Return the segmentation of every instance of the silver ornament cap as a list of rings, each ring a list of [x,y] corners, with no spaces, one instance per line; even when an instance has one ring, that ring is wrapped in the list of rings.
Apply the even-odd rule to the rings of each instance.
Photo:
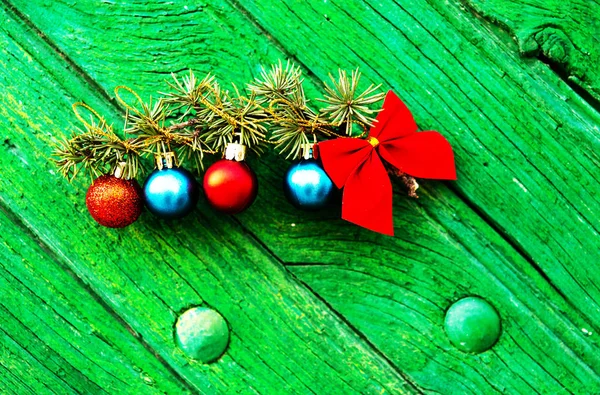
[[[225,150],[225,159],[230,160],[234,160],[240,162],[245,160],[246,156],[247,147],[245,145],[237,143],[227,143]]]

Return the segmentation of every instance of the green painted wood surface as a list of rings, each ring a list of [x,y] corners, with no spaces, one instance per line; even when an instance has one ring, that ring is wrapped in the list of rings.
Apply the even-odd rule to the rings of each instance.
[[[43,45],[36,35],[24,35],[26,39],[18,43],[7,39],[24,29],[15,19],[11,19],[10,31],[2,37],[7,46],[2,61],[5,70],[14,70],[14,74],[3,73],[2,85],[9,88],[3,97],[2,116],[11,123],[8,152],[1,163],[8,171],[2,175],[2,204],[11,212],[34,213],[25,225],[39,233],[40,237],[100,299],[105,300],[111,312],[129,324],[140,340],[193,391],[209,393],[236,392],[266,392],[274,388],[325,393],[380,392],[402,392],[409,383],[375,350],[360,341],[360,336],[337,317],[317,298],[298,284],[282,266],[233,219],[223,218],[206,209],[183,221],[166,223],[147,217],[151,221],[120,232],[107,233],[86,220],[71,223],[82,208],[77,191],[82,185],[69,185],[56,177],[51,163],[47,161],[51,143],[68,132],[70,116],[51,118],[41,113],[25,116],[17,101],[35,100],[41,108],[68,107],[76,93],[106,112],[111,110],[97,101],[84,82],[70,75],[63,87],[54,80],[54,73],[65,73],[65,62],[59,57],[50,56],[51,49]],[[190,360],[175,346],[173,328],[177,315],[193,305],[209,305],[225,316],[232,328],[230,351],[217,364],[203,365]],[[25,170],[34,176],[27,185],[22,183],[18,174]],[[49,192],[43,200],[28,198],[41,191]],[[53,174],[49,177],[35,177],[40,172]],[[28,76],[32,76],[38,82],[32,85]],[[53,217],[48,209],[62,214]],[[56,220],[69,225],[57,227]],[[319,380],[314,379],[314,371],[319,371]],[[37,127],[44,122],[44,131]]]
[[[596,100],[600,99],[600,73],[596,66],[600,60],[600,54],[597,49],[600,44],[598,16],[600,12],[600,2],[593,0],[559,2],[539,0],[520,1],[488,0],[469,0],[464,3],[476,12],[492,22],[501,26],[515,38],[523,55],[543,58],[562,76],[582,88]]]
[[[0,275],[0,286],[3,291],[0,303],[0,336],[2,375],[14,378],[15,384],[3,388],[3,392],[9,389],[21,394],[61,393],[74,392],[101,393],[105,391],[116,393],[180,393],[187,392],[184,384],[180,382],[146,349],[135,338],[136,334],[108,312],[103,305],[88,292],[87,286],[77,279],[52,252],[39,245],[34,237],[21,225],[19,220],[0,210],[0,225],[3,230]]]
[[[26,290],[13,281],[3,285],[2,307],[8,314],[0,327],[6,335],[0,360],[0,389],[16,392],[89,392],[134,393],[141,391],[217,393],[379,393],[420,392],[463,393],[600,393],[600,356],[596,339],[600,325],[599,250],[598,113],[584,100],[597,95],[598,26],[591,8],[572,6],[579,24],[568,24],[569,8],[558,2],[485,1],[353,1],[299,2],[288,1],[148,2],[50,2],[14,0],[2,3],[0,129],[3,135],[0,192],[5,267],[6,279],[31,277]],[[360,66],[367,80],[393,88],[410,107],[422,129],[437,129],[447,136],[455,148],[459,178],[457,183],[424,182],[420,200],[411,202],[398,187],[395,198],[396,238],[377,235],[338,220],[339,212],[302,213],[285,203],[280,187],[286,162],[272,155],[252,162],[262,184],[257,201],[250,211],[233,218],[216,215],[202,201],[191,218],[167,224],[146,214],[133,227],[118,231],[98,227],[84,212],[85,179],[70,185],[57,177],[48,161],[51,143],[72,130],[75,121],[69,103],[83,99],[120,124],[111,88],[124,82],[146,96],[161,89],[170,72],[192,68],[241,85],[258,72],[260,65],[288,58],[298,60],[311,80],[309,95],[314,96],[330,71]],[[445,311],[454,301],[475,294],[492,303],[502,318],[503,334],[492,350],[473,356],[453,348],[443,330]],[[190,360],[176,347],[172,329],[178,315],[195,304],[217,309],[231,325],[231,346],[221,361],[207,366]],[[77,327],[84,335],[71,334],[49,313],[21,317],[18,307],[25,304],[74,314],[96,330]],[[564,67],[585,92],[574,92],[556,66]],[[559,49],[566,48],[565,35],[575,48],[562,58]],[[110,340],[98,345],[94,333]]]

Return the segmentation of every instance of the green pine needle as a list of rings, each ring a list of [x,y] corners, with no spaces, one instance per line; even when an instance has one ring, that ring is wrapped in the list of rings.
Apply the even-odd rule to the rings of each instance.
[[[349,75],[340,69],[337,79],[330,75],[332,86],[325,84],[324,108],[319,111],[310,108],[304,91],[302,70],[291,62],[279,62],[268,69],[263,68],[259,76],[242,91],[233,86],[232,92],[223,89],[211,74],[199,80],[192,71],[180,77],[173,74],[168,86],[171,92],[163,93],[157,100],[145,102],[129,88],[122,87],[137,99],[137,109],[120,100],[126,108],[124,132],[126,139],[120,138],[93,109],[81,103],[96,117],[89,122],[84,121],[85,128],[60,144],[55,151],[55,161],[61,173],[71,181],[82,169],[94,177],[112,172],[125,161],[124,177],[133,179],[143,168],[142,157],[149,157],[156,153],[176,150],[180,160],[197,169],[203,169],[204,152],[223,152],[228,143],[240,143],[260,154],[266,141],[274,144],[276,149],[288,158],[300,156],[302,145],[337,136],[341,127],[347,135],[351,135],[353,125],[372,126],[374,120],[373,115],[378,112],[370,107],[384,98],[384,94],[377,92],[379,86],[371,85],[361,93],[357,93],[361,74],[356,70]]]
[[[216,82],[212,88],[212,93],[204,97],[208,104],[202,102],[196,115],[205,128],[204,133],[200,136],[214,151],[223,151],[228,143],[234,142],[246,145],[248,149],[260,154],[267,130],[265,124],[267,117],[263,107],[258,104],[256,97],[252,92],[248,97],[241,94],[235,86],[233,96],[227,91],[222,90]]]
[[[301,68],[288,61],[284,67],[280,60],[277,64],[272,66],[268,71],[263,68],[260,75],[253,83],[248,85],[248,89],[257,97],[258,103],[264,106],[270,117],[269,122],[272,128],[269,140],[275,144],[275,148],[288,158],[299,157],[302,145],[314,141],[315,129],[308,127],[307,122],[317,122],[317,114],[307,106],[307,101],[302,84],[303,80]]]
[[[283,67],[281,60],[276,65],[272,65],[270,70],[261,69],[260,77],[255,79],[254,83],[248,84],[247,88],[258,98],[260,103],[263,103],[278,99],[288,99],[294,95],[301,88],[303,81],[301,68],[288,61]]]
[[[190,70],[188,75],[178,79],[175,74],[171,74],[173,81],[167,85],[173,89],[174,92],[162,93],[164,102],[169,105],[174,105],[174,110],[176,111],[182,108],[186,108],[182,117],[189,115],[193,110],[199,106],[201,100],[216,82],[215,77],[209,74],[202,80],[198,80],[192,70]]]
[[[333,86],[331,87],[325,83],[326,95],[324,99],[317,99],[327,104],[327,106],[320,110],[320,114],[335,124],[344,125],[346,134],[351,136],[353,123],[359,123],[368,126],[372,126],[375,118],[370,115],[377,113],[379,110],[372,110],[369,106],[382,100],[386,94],[382,92],[374,93],[379,89],[381,85],[371,85],[358,96],[356,94],[361,75],[358,69],[353,70],[349,79],[346,71],[339,69],[337,81],[330,73],[330,78]]]
[[[135,177],[139,171],[141,166],[137,150],[141,150],[141,140],[122,140],[114,133],[111,126],[107,125],[103,119],[96,121],[92,118],[85,126],[85,130],[80,130],[69,140],[65,140],[57,146],[54,152],[55,160],[61,174],[71,181],[83,170],[94,179],[104,174],[112,174],[121,162],[125,162],[123,175],[126,179]]]

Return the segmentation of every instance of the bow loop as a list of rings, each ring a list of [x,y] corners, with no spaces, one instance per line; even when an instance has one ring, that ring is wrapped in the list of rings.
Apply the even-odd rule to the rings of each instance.
[[[367,139],[349,138],[340,138],[319,143],[318,148],[324,169],[338,188],[344,188],[342,207],[342,218],[365,228],[388,235],[393,235],[392,194],[391,182],[381,158],[404,174],[416,177],[455,180],[456,176],[453,153],[450,144],[442,135],[434,131],[418,132],[417,126],[411,113],[401,100],[390,90],[385,97],[382,111],[378,114],[375,124],[370,130]]]
[[[322,161],[324,169],[335,185],[341,189],[344,185],[348,178],[359,165],[365,161],[373,150],[373,147],[365,140],[353,138],[337,138],[337,139],[325,141],[318,144],[319,157],[328,159]]]
[[[394,139],[415,133],[418,129],[413,117],[410,111],[394,92],[388,91],[384,101],[382,110],[379,113],[373,126],[369,131],[369,135],[378,139],[382,143]]]

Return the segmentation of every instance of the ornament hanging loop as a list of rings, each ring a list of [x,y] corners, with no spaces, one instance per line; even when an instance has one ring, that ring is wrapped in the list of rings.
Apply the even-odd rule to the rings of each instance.
[[[125,90],[135,97],[139,104],[143,106],[143,101],[139,95],[132,89],[126,86],[117,86],[114,90],[115,96],[118,102],[126,108],[127,110],[132,112],[138,115],[142,114],[139,110],[134,107],[130,105],[120,96],[119,91],[121,90]]]
[[[89,111],[91,114],[99,120],[99,125],[103,125],[107,123],[102,116],[100,116],[98,112],[88,105],[82,102],[77,102],[72,105],[72,109],[77,119],[89,129],[91,130],[100,128],[96,127],[92,127],[83,117],[79,112],[79,107],[82,107]],[[92,125],[94,122],[92,118]]]
[[[170,151],[168,152],[164,152],[153,155],[155,156],[156,166],[159,170],[166,168],[171,169],[174,167],[179,167],[178,161],[175,152]]]

